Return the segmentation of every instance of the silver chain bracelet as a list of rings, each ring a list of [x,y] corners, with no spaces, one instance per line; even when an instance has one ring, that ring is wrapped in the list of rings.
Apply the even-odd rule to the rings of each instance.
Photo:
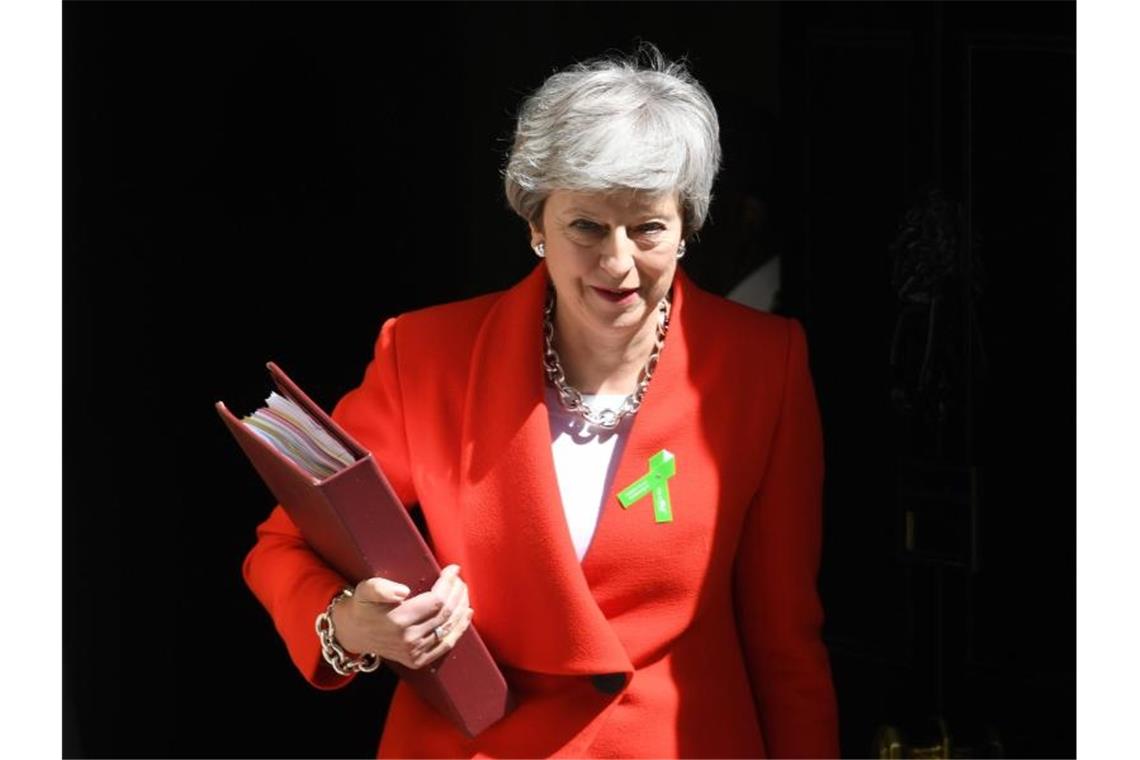
[[[339,675],[349,675],[355,672],[371,672],[376,670],[382,662],[381,658],[374,653],[365,653],[357,658],[351,658],[348,654],[336,641],[332,615],[335,605],[344,600],[352,597],[353,593],[352,588],[346,586],[338,595],[331,600],[325,611],[317,616],[315,623],[316,631],[320,639],[323,658]]]

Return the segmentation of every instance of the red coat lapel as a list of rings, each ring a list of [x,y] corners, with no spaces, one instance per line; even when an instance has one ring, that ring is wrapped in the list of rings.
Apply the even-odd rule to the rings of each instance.
[[[580,566],[605,611],[604,585],[625,567],[627,572],[630,548],[640,545],[645,531],[655,531],[651,497],[645,497],[626,509],[621,507],[616,494],[647,473],[650,458],[664,447],[675,453],[677,440],[673,433],[679,424],[685,427],[691,393],[686,375],[689,352],[681,325],[690,283],[679,266],[674,277],[670,329],[652,380],[634,420],[611,486],[607,493],[594,537]]]
[[[648,504],[634,505],[644,520],[621,520],[629,515],[617,505],[616,492],[645,473],[649,457],[659,449],[658,426],[676,424],[661,400],[675,395],[685,383],[687,352],[680,329],[670,331],[654,377],[636,417],[592,544],[581,564],[576,557],[564,517],[550,446],[550,428],[544,400],[541,316],[547,281],[545,262],[540,262],[525,279],[504,293],[486,315],[474,345],[461,433],[459,514],[464,523],[461,532],[467,542],[465,574],[478,582],[471,594],[480,632],[502,664],[543,673],[580,674],[633,672],[629,654],[594,595],[606,581],[602,571],[627,542],[626,532],[653,524]],[[683,311],[687,279],[679,268],[674,283],[672,324],[674,328]]]

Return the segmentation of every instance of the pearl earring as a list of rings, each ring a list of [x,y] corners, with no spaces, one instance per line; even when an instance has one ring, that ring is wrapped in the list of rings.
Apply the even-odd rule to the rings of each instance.
[[[685,255],[686,251],[686,243],[683,239],[679,245],[677,251],[676,258],[679,259]]]
[[[545,247],[543,242],[541,242],[534,246],[533,245],[533,250],[538,257],[545,257]]]

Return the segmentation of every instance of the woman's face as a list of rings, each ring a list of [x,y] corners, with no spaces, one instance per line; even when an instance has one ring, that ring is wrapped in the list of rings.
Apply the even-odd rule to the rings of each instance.
[[[571,323],[595,333],[600,330],[633,334],[654,311],[671,286],[676,267],[676,256],[682,233],[681,213],[674,193],[656,196],[632,192],[608,193],[555,190],[545,199],[541,229],[531,225],[532,246],[544,242],[547,268],[557,294],[559,322],[569,318]]]

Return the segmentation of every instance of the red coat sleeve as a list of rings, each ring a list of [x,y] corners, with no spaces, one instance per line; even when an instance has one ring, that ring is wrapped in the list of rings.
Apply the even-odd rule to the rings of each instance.
[[[344,687],[354,676],[340,676],[323,661],[315,628],[315,618],[347,582],[310,549],[296,525],[278,504],[256,529],[256,542],[245,558],[242,569],[245,582],[270,615],[295,666],[313,686],[324,690]],[[361,385],[345,395],[334,408],[332,418],[376,457],[397,495],[406,506],[416,501],[409,468],[395,349],[395,317],[385,322],[375,345],[374,357],[367,367]]]
[[[770,757],[838,757],[837,714],[827,652],[821,640],[823,613],[816,587],[820,556],[823,465],[822,435],[818,409],[810,374],[804,330],[796,320],[787,320],[788,334],[781,408],[768,459],[767,470],[749,508],[736,557],[734,587],[738,626],[767,751]]]

